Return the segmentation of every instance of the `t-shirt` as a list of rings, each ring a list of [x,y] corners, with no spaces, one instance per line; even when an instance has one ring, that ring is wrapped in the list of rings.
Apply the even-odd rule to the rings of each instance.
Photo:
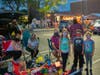
[[[37,39],[32,41],[29,39],[28,42],[28,44],[30,44],[33,50],[37,45],[38,47],[39,41]]]
[[[26,47],[28,43],[28,40],[30,36],[30,32],[27,30],[26,29],[23,33],[23,40],[22,38],[23,42],[23,45]]]
[[[76,37],[76,30],[79,29],[82,31],[82,36],[84,34],[82,25],[78,24],[75,24],[71,26],[69,32],[70,30],[70,35],[72,39],[75,37]]]
[[[54,36],[51,38],[51,42],[54,43],[55,46],[58,50],[59,48],[59,37],[58,36]]]
[[[65,53],[69,52],[69,39],[65,37],[61,38],[60,42],[61,40],[60,44],[60,48],[63,53]]]
[[[85,53],[92,53],[93,51],[93,49],[94,41],[90,39],[91,40],[85,40],[84,43],[84,49]]]
[[[74,40],[74,50],[76,50],[80,52],[83,50],[83,39],[80,37],[75,37]]]

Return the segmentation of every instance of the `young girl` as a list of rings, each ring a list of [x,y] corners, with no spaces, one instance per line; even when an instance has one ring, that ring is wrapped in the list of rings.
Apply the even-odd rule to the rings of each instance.
[[[70,50],[70,44],[68,36],[68,32],[67,29],[64,28],[62,32],[62,34],[60,40],[60,47],[62,59],[63,68],[63,72],[65,72],[66,66],[67,61],[69,52]]]
[[[91,34],[92,33],[88,32],[86,34],[86,40],[84,42],[84,50],[86,61],[86,71],[87,75],[88,75],[88,67],[89,69],[88,65],[90,62],[90,73],[92,73],[92,58],[94,54],[94,48],[95,50],[94,43],[93,39],[91,39]]]

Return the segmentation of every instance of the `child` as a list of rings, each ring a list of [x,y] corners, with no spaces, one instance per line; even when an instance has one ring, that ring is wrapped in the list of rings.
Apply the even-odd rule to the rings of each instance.
[[[87,75],[88,75],[88,65],[90,62],[90,73],[92,73],[92,57],[94,54],[94,42],[91,38],[91,34],[92,33],[88,32],[86,34],[86,40],[84,42],[84,50],[86,61],[86,67]]]
[[[64,28],[62,32],[62,34],[60,40],[60,47],[62,59],[63,68],[63,72],[65,72],[67,59],[68,59],[68,55],[70,50],[70,44],[68,36],[68,32],[67,29]]]
[[[82,55],[83,51],[83,44],[84,46],[83,41],[81,30],[77,29],[79,30],[76,30],[76,36],[73,41],[73,45],[74,55],[74,59],[72,68],[72,72],[76,70],[77,70],[78,59],[79,61],[79,68],[81,71],[80,70],[80,75],[83,73],[81,72],[83,67],[83,63],[84,59],[83,58],[83,53]]]

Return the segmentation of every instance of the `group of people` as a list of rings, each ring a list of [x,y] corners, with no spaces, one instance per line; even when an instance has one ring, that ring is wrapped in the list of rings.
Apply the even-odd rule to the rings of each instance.
[[[56,29],[54,30],[54,34],[51,38],[52,47],[53,49],[52,53],[57,59],[57,61],[61,61],[60,58],[61,56],[62,60],[62,68],[64,73],[66,70],[66,66],[67,66],[66,64],[68,60],[68,57],[71,53],[71,47],[73,51],[74,61],[73,59],[73,64],[71,70],[72,73],[73,71],[77,70],[77,65],[79,60],[79,68],[81,71],[80,70],[80,75],[82,75],[83,64],[85,63],[84,58],[85,55],[86,63],[86,71],[87,75],[88,75],[89,65],[90,63],[90,73],[92,73],[92,58],[94,54],[95,46],[94,40],[91,38],[92,34],[90,31],[87,31],[84,33],[84,30],[82,25],[78,23],[76,19],[73,20],[73,25],[71,25],[69,29],[65,28],[64,27],[61,33]],[[15,31],[14,33],[16,34],[12,34],[12,39],[9,43],[9,45],[6,49],[6,55],[11,56],[9,57],[13,57],[13,60],[16,61],[20,58],[22,54],[22,50],[21,43],[21,41],[26,50],[30,52],[32,61],[37,55],[39,51],[38,49],[39,47],[39,40],[36,35],[35,33],[30,34],[30,32],[26,27],[22,34],[23,35],[22,40],[20,34],[22,33],[18,32],[15,32],[18,30],[13,29],[12,33],[14,31]],[[86,36],[86,39],[84,39],[84,35]]]
[[[7,60],[7,58],[9,61],[7,62],[10,62],[11,65],[12,62],[13,61],[14,62],[13,67],[15,63],[16,64],[19,64],[20,62],[20,57],[22,56],[23,52],[23,46],[24,46],[26,50],[30,52],[31,59],[33,60],[34,56],[35,58],[39,51],[38,49],[39,43],[39,39],[37,38],[35,33],[33,33],[31,34],[29,30],[30,29],[25,28],[25,30],[23,30],[23,32],[20,31],[18,27],[17,21],[15,20],[13,20],[13,21],[10,28],[9,32],[10,36],[10,39],[9,40],[5,37],[2,43],[2,47],[1,45],[2,49],[1,48],[2,51],[0,53],[0,61]],[[9,63],[8,64],[8,66],[4,68],[4,66],[2,69],[1,65],[2,67],[4,63],[0,62],[0,74],[4,75],[5,71],[6,73],[8,68],[9,69]],[[12,72],[12,71],[13,70],[8,70],[9,74],[13,75]],[[19,73],[17,71],[19,70],[17,70],[16,73]],[[11,68],[13,66],[10,66],[10,67]],[[16,70],[14,69],[13,68],[14,71],[13,72]],[[9,60],[10,59],[11,57],[11,60]],[[18,75],[20,74],[15,74]]]
[[[73,63],[71,70],[71,72],[76,71],[77,69],[77,65],[79,61],[79,65],[80,73],[79,75],[82,75],[83,65],[85,62],[84,57],[85,55],[86,63],[86,75],[89,75],[89,68],[90,70],[90,74],[92,75],[92,58],[94,54],[95,46],[94,46],[95,44],[93,39],[91,38],[92,34],[90,31],[86,31],[84,34],[84,31],[83,26],[80,24],[78,24],[76,19],[73,20],[73,25],[71,25],[71,26],[68,30],[67,28],[63,28],[62,32],[61,33],[56,29],[54,30],[54,34],[51,38],[51,39],[53,50],[52,52],[53,54],[57,59],[57,61],[61,61],[60,58],[61,56],[62,58],[63,73],[64,72],[66,71],[66,65],[68,58],[68,57],[71,53],[71,47],[72,49],[74,58]],[[84,35],[86,38],[87,39],[84,39]],[[90,68],[89,66],[90,63]]]

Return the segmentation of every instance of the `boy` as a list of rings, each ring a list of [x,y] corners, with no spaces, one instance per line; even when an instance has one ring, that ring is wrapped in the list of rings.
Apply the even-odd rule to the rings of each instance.
[[[72,72],[73,71],[77,70],[78,59],[79,61],[79,69],[82,70],[83,66],[83,62],[84,60],[82,52],[83,54],[83,44],[84,46],[83,41],[82,34],[80,29],[79,29],[77,30],[76,31],[76,36],[73,41],[73,45],[74,55],[74,59],[72,68]],[[80,75],[82,74],[80,70]]]
[[[94,42],[91,38],[92,34],[89,32],[87,32],[86,35],[86,40],[84,42],[84,50],[86,61],[86,74],[88,75],[89,74],[88,71],[88,65],[90,62],[90,74],[92,75],[92,58],[94,54]]]

